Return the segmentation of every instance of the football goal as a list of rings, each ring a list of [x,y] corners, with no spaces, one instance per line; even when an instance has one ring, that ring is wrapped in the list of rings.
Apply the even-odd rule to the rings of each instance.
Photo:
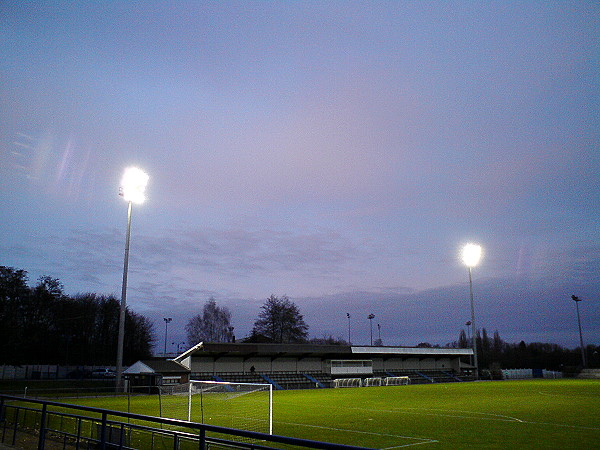
[[[334,388],[353,387],[362,387],[362,382],[361,378],[341,378],[339,379],[334,379]]]
[[[197,422],[213,425],[272,434],[272,384],[266,384],[205,381],[192,381],[182,384],[161,386],[159,392],[160,413],[161,417],[165,417]]]
[[[397,377],[387,377],[383,379],[383,384],[387,386],[402,385],[406,385],[410,384],[410,378],[407,376],[401,376]]]

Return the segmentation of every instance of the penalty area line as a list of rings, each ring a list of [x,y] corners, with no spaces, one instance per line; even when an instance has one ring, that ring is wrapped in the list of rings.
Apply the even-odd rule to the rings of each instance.
[[[437,443],[440,441],[429,438],[422,438],[411,436],[406,436],[383,433],[345,429],[323,426],[307,424],[284,422],[278,422],[275,423],[293,426],[313,428],[350,433],[376,436],[383,437],[388,437],[398,439],[408,439],[420,441],[421,442],[417,442],[382,448],[381,450],[390,450],[398,448],[408,447],[418,445],[433,443]]]
[[[524,423],[523,420],[513,417],[505,415],[472,411],[419,408],[412,408],[408,407],[404,408],[380,409],[352,407],[347,407],[347,409],[352,409],[362,411],[385,413],[397,413],[417,415],[433,416],[454,418],[461,419],[485,420],[514,422],[519,422]]]

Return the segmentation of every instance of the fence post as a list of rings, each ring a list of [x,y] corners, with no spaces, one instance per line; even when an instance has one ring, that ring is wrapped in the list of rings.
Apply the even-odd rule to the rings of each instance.
[[[206,431],[204,427],[203,426],[200,430],[199,439],[199,449],[201,450],[205,450],[206,448]]]
[[[38,450],[44,450],[45,446],[46,428],[46,426],[47,404],[44,403],[42,407],[42,412],[40,422],[39,438],[38,445]]]
[[[105,450],[106,446],[107,432],[107,415],[104,411],[102,414],[101,434],[100,439],[100,446],[101,450]]]

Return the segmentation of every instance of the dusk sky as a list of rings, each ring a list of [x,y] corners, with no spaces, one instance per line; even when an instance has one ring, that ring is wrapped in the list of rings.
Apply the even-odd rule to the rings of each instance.
[[[600,345],[600,5],[597,1],[491,2],[349,1],[163,2],[19,1],[0,4],[0,265],[27,270],[31,286],[44,274],[61,279],[68,295],[89,292],[120,297],[128,206],[117,193],[124,168],[135,165],[150,174],[146,202],[133,210],[127,306],[154,321],[158,349],[163,350],[165,317],[170,317],[168,352],[185,339],[184,326],[211,296],[231,310],[237,338],[247,336],[267,297],[287,295],[299,306],[313,338],[328,335],[348,339],[348,319],[353,344],[369,344],[369,313],[374,314],[373,326],[385,345],[445,344],[454,341],[470,316],[468,273],[459,256],[462,245],[474,241],[483,247],[482,262],[472,270],[477,325],[509,342],[555,342],[573,349],[580,344],[573,293],[579,297],[584,343]]]

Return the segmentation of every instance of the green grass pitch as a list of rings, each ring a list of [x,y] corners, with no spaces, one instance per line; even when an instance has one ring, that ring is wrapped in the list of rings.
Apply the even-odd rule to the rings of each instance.
[[[416,448],[472,448],[583,449],[600,447],[600,381],[588,380],[529,380],[523,381],[482,382],[359,388],[274,391],[274,434],[383,449]],[[116,410],[127,410],[127,400],[122,398],[88,399],[84,404]],[[140,398],[132,402],[132,412],[156,415],[156,399],[146,400]]]

